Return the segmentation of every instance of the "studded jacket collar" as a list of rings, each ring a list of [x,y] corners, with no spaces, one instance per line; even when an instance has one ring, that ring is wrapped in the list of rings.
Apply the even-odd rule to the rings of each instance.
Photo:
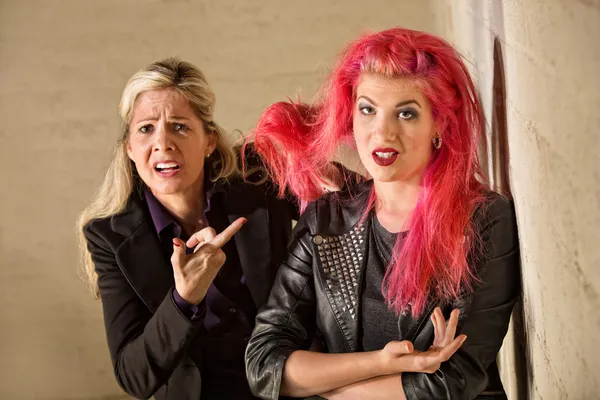
[[[340,333],[336,340],[331,340],[331,336],[326,327],[318,329],[317,337],[323,341],[323,345],[331,352],[353,352],[359,350],[360,296],[364,282],[363,275],[366,268],[367,238],[371,221],[367,216],[367,205],[372,186],[372,180],[358,186],[353,193],[335,193],[316,202],[312,208],[308,208],[303,216],[309,232],[302,236],[311,243],[313,260],[315,285],[317,293],[321,292],[329,307]],[[414,319],[405,312],[399,320],[399,330],[403,338],[413,341],[418,339],[416,333],[436,304],[430,304],[429,309],[419,318]],[[430,344],[422,343],[423,348],[428,348]],[[325,311],[320,306],[319,312]]]

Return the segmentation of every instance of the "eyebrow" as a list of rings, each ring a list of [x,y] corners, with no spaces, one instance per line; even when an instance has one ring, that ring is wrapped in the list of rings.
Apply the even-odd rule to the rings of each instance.
[[[421,106],[417,101],[413,99],[409,99],[409,100],[402,101],[396,104],[395,107],[396,108],[409,104],[414,103],[421,108]],[[369,96],[362,95],[358,97],[360,98],[358,99],[363,98],[373,104],[377,106],[377,103],[368,97]]]
[[[144,123],[157,121],[160,118],[155,116],[151,116],[149,117],[148,117],[138,121],[135,121],[134,124]],[[171,116],[170,115],[169,120],[180,120],[191,121],[191,119],[186,117],[180,116]]]

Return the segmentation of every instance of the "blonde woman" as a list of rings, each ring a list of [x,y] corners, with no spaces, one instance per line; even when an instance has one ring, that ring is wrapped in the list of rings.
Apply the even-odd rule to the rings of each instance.
[[[252,399],[244,371],[244,350],[253,328],[256,312],[267,299],[277,268],[283,259],[297,210],[292,204],[276,198],[268,183],[251,184],[240,178],[236,154],[223,141],[224,131],[212,120],[215,97],[203,74],[191,64],[173,58],[150,64],[127,81],[119,108],[125,128],[103,183],[92,203],[82,213],[79,222],[86,275],[91,288],[102,301],[107,339],[117,381],[126,392],[137,398],[176,399]]]

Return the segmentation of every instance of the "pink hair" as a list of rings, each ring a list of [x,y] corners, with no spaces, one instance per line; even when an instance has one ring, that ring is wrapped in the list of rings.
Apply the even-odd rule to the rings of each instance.
[[[471,290],[474,276],[467,260],[479,239],[471,223],[474,211],[484,200],[485,192],[477,154],[479,136],[484,132],[484,120],[474,85],[460,56],[447,42],[433,35],[401,28],[396,28],[362,36],[348,46],[321,90],[319,100],[313,105],[289,102],[277,103],[268,108],[262,116],[253,135],[257,151],[262,156],[282,193],[288,188],[305,204],[323,195],[320,176],[329,171],[327,167],[340,143],[352,139],[352,123],[355,90],[362,73],[383,75],[387,77],[410,77],[416,81],[432,106],[433,114],[443,140],[442,147],[434,151],[424,173],[420,196],[408,224],[409,232],[403,243],[396,243],[383,287],[386,300],[397,313],[409,307],[413,315],[421,315],[430,297],[442,303],[459,297],[463,288]],[[367,205],[372,208],[375,201],[374,189]]]

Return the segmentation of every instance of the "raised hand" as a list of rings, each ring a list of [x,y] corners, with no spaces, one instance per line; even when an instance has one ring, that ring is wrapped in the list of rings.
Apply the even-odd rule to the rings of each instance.
[[[218,272],[225,262],[226,258],[225,254],[221,249],[246,222],[246,218],[239,218],[217,235],[213,228],[207,227],[196,233],[185,243],[177,238],[173,239],[174,250],[171,259],[174,273],[175,287],[180,296],[190,304],[198,304],[202,301]],[[195,248],[194,254],[186,255],[186,246]]]
[[[422,352],[415,350],[413,344],[409,341],[393,341],[388,343],[381,352],[380,354],[384,369],[389,373],[408,372],[419,372],[432,373],[438,370],[442,363],[448,360],[462,345],[466,339],[466,335],[460,335],[455,338],[456,330],[460,311],[457,309],[453,310],[447,324],[440,309],[436,308],[432,314],[431,319],[434,326],[434,341],[429,350]]]

